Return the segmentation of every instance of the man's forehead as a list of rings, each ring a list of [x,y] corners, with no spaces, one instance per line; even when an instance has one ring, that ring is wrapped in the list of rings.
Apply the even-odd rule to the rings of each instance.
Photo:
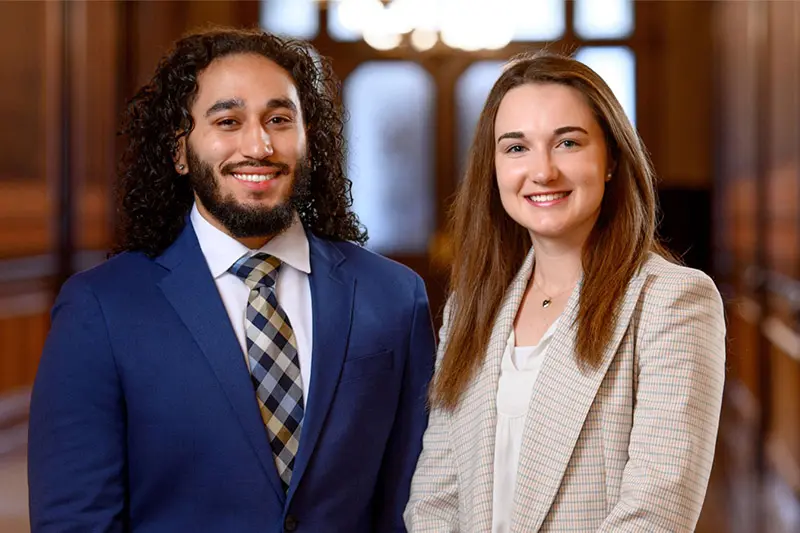
[[[268,58],[255,54],[236,54],[214,60],[198,77],[198,93],[195,103],[201,105],[222,99],[238,100],[244,107],[255,106],[264,106],[272,99],[287,99],[299,104],[299,97],[294,81],[287,71]]]

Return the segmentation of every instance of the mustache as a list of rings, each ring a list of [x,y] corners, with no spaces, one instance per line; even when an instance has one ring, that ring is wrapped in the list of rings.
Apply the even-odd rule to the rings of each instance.
[[[268,161],[269,160],[259,161],[253,160],[251,161],[247,161],[236,163],[231,163],[224,165],[221,169],[221,174],[230,174],[234,173],[238,170],[246,168],[265,168],[274,169],[283,174],[288,174],[290,170],[290,166],[284,163]]]

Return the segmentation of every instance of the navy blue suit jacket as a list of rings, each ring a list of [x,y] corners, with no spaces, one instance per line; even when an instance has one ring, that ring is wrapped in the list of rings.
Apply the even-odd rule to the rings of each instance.
[[[72,278],[63,286],[53,310],[53,319],[34,386],[31,408],[29,446],[30,512],[33,532],[116,532],[121,531],[179,533],[218,532],[369,532],[404,531],[402,516],[427,421],[425,397],[435,358],[434,338],[426,293],[421,278],[408,269],[350,243],[326,241],[309,233],[313,316],[312,380],[307,394],[304,423],[292,484],[283,494],[243,355],[191,225],[187,226],[174,244],[155,260],[138,253],[125,253]]]

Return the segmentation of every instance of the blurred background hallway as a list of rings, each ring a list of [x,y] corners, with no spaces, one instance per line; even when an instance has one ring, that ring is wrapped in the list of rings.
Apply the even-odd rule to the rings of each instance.
[[[0,1],[0,68],[2,72],[0,151],[0,533],[28,532],[25,463],[26,426],[29,392],[49,322],[49,309],[62,282],[71,274],[103,261],[113,239],[115,165],[123,142],[116,136],[117,120],[127,100],[148,78],[171,42],[187,31],[212,24],[254,27],[311,40],[322,55],[330,56],[343,86],[355,207],[371,236],[368,246],[417,270],[426,281],[437,326],[445,292],[448,245],[445,222],[480,108],[504,61],[517,52],[545,47],[574,54],[605,77],[641,133],[660,177],[661,237],[688,265],[710,273],[726,299],[729,343],[726,393],[714,470],[698,531],[703,533],[800,532],[800,0],[684,0],[662,1],[604,0],[204,0],[126,1],[51,0],[47,1]]]

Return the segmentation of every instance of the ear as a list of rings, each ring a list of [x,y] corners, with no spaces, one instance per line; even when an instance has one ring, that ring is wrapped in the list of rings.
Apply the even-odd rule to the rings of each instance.
[[[611,181],[611,180],[617,172],[617,157],[615,156],[615,152],[619,153],[619,150],[613,150],[610,143],[606,144],[608,152],[606,154],[606,170],[605,181]]]
[[[176,149],[174,156],[175,169],[178,174],[185,175],[189,173],[186,145],[188,136],[178,133],[179,136]]]
[[[613,160],[609,160],[608,168],[605,177],[605,181],[607,182],[611,180],[616,172],[617,168],[617,163]]]

